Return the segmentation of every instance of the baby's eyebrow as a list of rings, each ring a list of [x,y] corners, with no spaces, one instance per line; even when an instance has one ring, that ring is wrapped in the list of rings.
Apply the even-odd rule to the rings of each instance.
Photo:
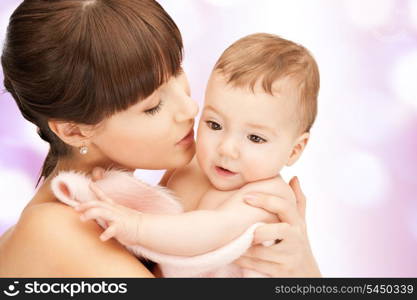
[[[245,125],[252,128],[257,129],[265,130],[276,136],[277,135],[276,131],[271,128],[271,127],[259,124],[253,123],[245,123]]]
[[[211,110],[216,113],[220,115],[223,115],[221,113],[212,106],[210,105],[208,105],[203,108],[206,109],[207,111],[207,109]]]
[[[277,136],[276,130],[275,130],[268,126],[255,123],[245,123],[245,126],[255,129],[258,129],[267,131],[271,133],[272,135]],[[221,116],[223,116],[223,114],[217,110],[211,105],[207,105],[203,108],[206,110],[210,110]]]

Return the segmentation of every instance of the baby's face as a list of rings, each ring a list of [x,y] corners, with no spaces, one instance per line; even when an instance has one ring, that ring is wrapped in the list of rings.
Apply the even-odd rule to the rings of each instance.
[[[245,88],[236,88],[226,82],[223,76],[217,73],[213,73],[207,86],[205,102],[198,129],[197,144],[197,158],[200,166],[215,188],[222,190],[232,190],[240,188],[247,183],[276,176],[282,168],[288,161],[298,137],[296,112],[297,114],[296,99],[297,95],[291,91],[291,85],[286,81],[286,88],[282,88],[273,96],[264,92],[260,87],[255,86],[255,92]]]

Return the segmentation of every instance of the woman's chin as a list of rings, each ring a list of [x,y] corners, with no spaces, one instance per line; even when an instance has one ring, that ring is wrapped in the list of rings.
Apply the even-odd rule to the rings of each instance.
[[[194,142],[190,147],[188,147],[185,151],[178,155],[178,157],[176,160],[176,164],[178,165],[173,168],[179,168],[184,166],[190,163],[194,156],[196,152],[196,147]]]
[[[186,149],[188,150],[175,153],[166,153],[164,157],[156,160],[155,163],[156,163],[153,167],[147,168],[140,168],[143,169],[168,169],[166,170],[182,168],[183,167],[190,163],[193,158],[195,154],[195,144],[190,147]]]

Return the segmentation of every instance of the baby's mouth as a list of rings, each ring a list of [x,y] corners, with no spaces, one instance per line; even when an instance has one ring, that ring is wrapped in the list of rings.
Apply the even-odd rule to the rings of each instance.
[[[224,176],[232,176],[238,174],[229,170],[219,166],[215,166],[215,169],[218,174]]]

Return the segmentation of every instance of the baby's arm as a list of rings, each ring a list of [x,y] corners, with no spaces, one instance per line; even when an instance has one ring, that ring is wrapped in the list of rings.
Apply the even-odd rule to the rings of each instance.
[[[144,214],[120,205],[104,202],[90,202],[80,205],[78,210],[83,211],[84,220],[99,218],[106,221],[110,225],[102,235],[100,239],[105,240],[114,237],[126,245],[140,245],[158,252],[173,255],[192,256],[205,253],[223,246],[239,236],[252,224],[262,221],[276,221],[276,217],[262,209],[249,206],[242,201],[242,193],[237,192],[227,201],[229,205],[223,205],[215,210],[199,210],[173,215]]]
[[[248,184],[235,193],[214,210],[197,210],[175,215],[140,214],[140,212],[106,202],[111,202],[102,192],[96,191],[96,196],[105,202],[85,203],[83,210],[88,210],[85,214],[88,219],[102,218],[112,225],[101,235],[104,240],[115,237],[122,243],[126,245],[133,245],[138,244],[161,253],[189,256],[198,255],[221,247],[238,237],[251,225],[258,222],[277,222],[277,216],[262,209],[250,206],[243,202],[243,196],[248,193],[261,192],[278,196],[289,201],[295,201],[292,189],[279,177]],[[107,206],[107,209],[93,208],[96,206]],[[210,196],[211,197],[222,197],[219,193]]]
[[[164,253],[175,255],[193,256],[205,253],[214,250],[223,246],[230,242],[239,236],[251,225],[271,217],[271,214],[261,209],[252,207],[240,202],[241,204],[231,205],[225,209],[211,210],[197,210],[176,215],[168,215],[142,214],[141,225],[138,234],[138,244],[143,245],[151,249]]]

